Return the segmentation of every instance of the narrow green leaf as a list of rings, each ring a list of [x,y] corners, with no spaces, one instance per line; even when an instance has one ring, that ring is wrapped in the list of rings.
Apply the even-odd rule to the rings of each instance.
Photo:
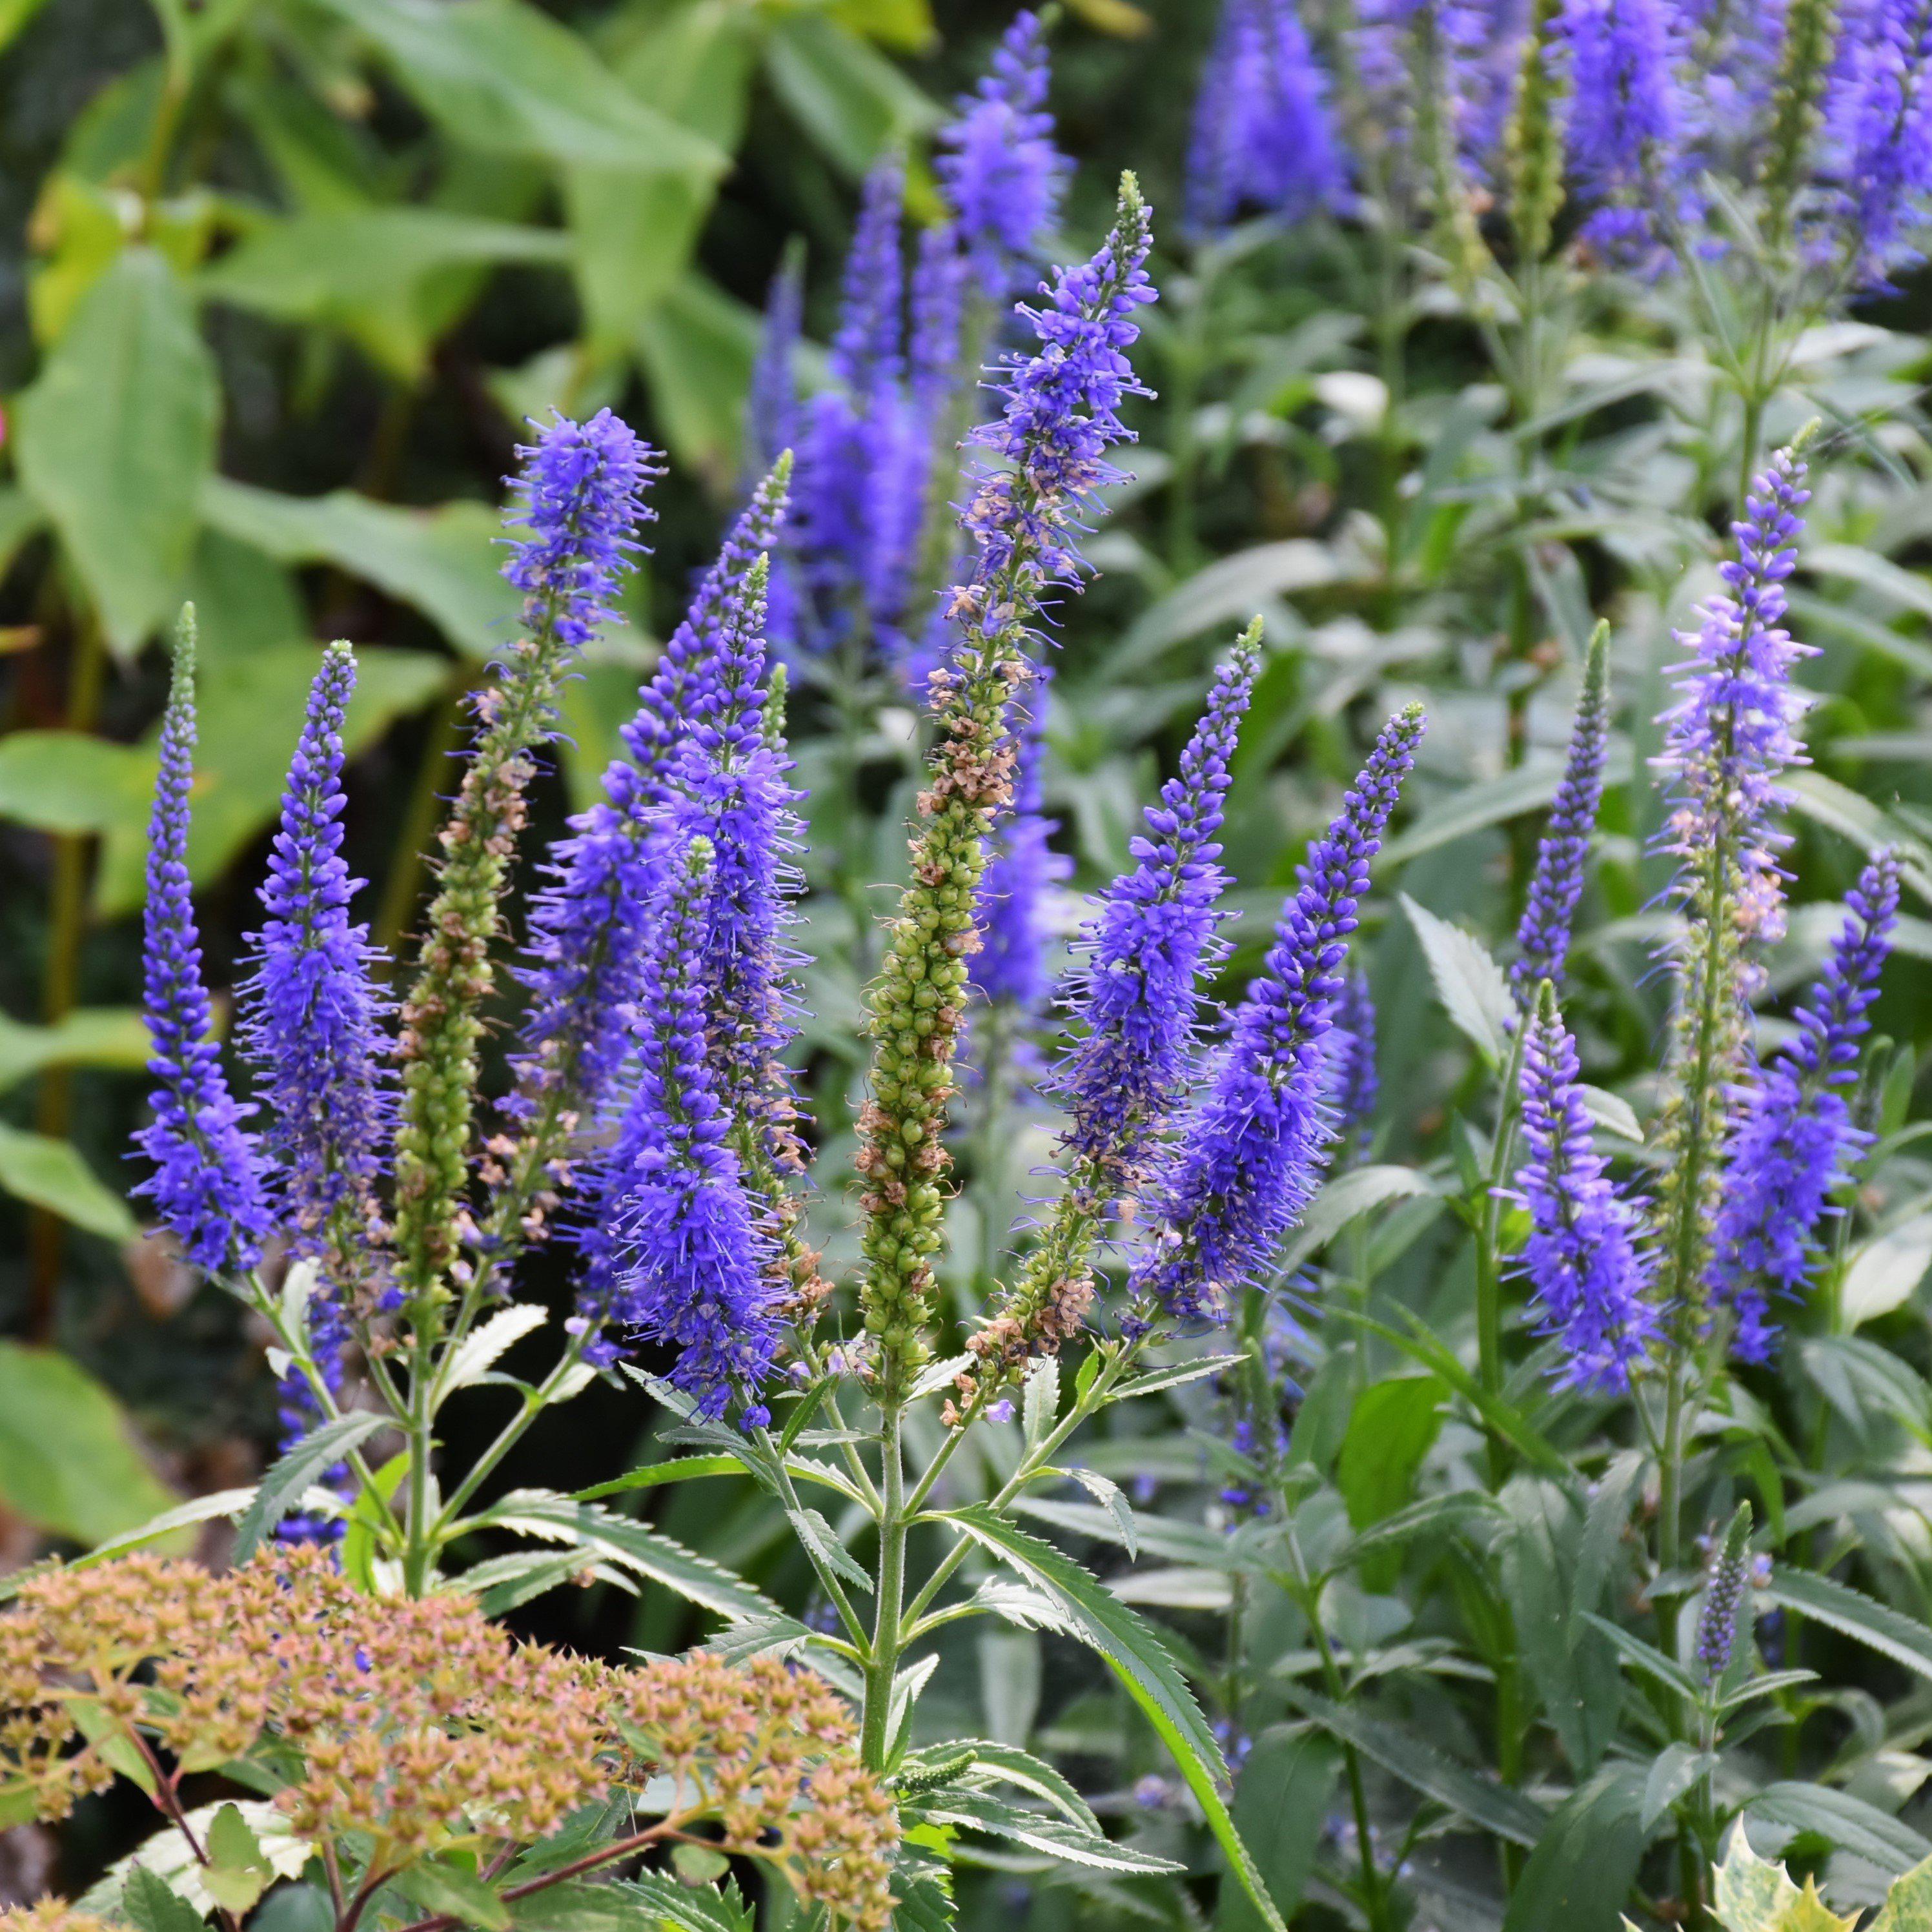
[[[234,1561],[244,1562],[271,1529],[298,1507],[305,1492],[360,1443],[388,1424],[388,1418],[381,1414],[360,1412],[341,1416],[321,1425],[296,1444],[267,1472],[237,1528]]]
[[[1760,1596],[1835,1629],[1925,1678],[1932,1679],[1932,1630],[1833,1579],[1779,1566]]]
[[[1286,1696],[1328,1732],[1374,1760],[1398,1779],[1500,1838],[1522,1846],[1534,1846],[1548,1822],[1549,1814],[1534,1802],[1445,1756],[1412,1733],[1334,1702],[1308,1687],[1290,1680],[1282,1684]]]
[[[1220,1750],[1191,1692],[1168,1654],[1146,1623],[1079,1565],[1049,1545],[1016,1528],[985,1505],[976,1504],[947,1514],[943,1520],[961,1528],[1022,1576],[1058,1610],[1065,1632],[1078,1637],[1102,1655],[1163,1740],[1237,1876],[1270,1932],[1286,1930],[1229,1814],[1220,1788],[1227,1772]]]

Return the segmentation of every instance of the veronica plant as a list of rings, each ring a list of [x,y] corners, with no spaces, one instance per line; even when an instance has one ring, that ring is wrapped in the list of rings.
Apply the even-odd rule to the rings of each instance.
[[[1042,601],[1078,590],[1087,573],[1078,542],[1140,394],[1130,356],[1148,302],[1151,217],[1130,176],[1114,226],[1091,259],[1059,272],[1016,319],[1034,339],[1008,358],[962,519],[970,562],[950,598],[947,656],[930,680],[933,744],[912,830],[913,862],[870,998],[872,1062],[857,1126],[859,1264],[850,1282],[826,1278],[802,1211],[814,1184],[808,1122],[785,1059],[798,998],[788,938],[800,836],[782,688],[768,640],[770,548],[786,524],[790,465],[782,459],[754,494],[640,694],[602,796],[570,828],[538,876],[523,962],[507,975],[504,902],[560,683],[600,626],[639,544],[652,454],[609,414],[542,426],[513,492],[509,574],[527,597],[524,632],[476,702],[412,988],[392,1017],[340,863],[340,725],[353,661],[345,646],[327,653],[298,752],[266,903],[270,916],[245,998],[261,1114],[230,1098],[217,1049],[179,858],[190,777],[192,656],[179,652],[156,810],[149,980],[158,1039],[156,1123],[143,1141],[163,1223],[196,1263],[249,1300],[273,1326],[318,1420],[265,1482],[244,1524],[244,1546],[299,1508],[298,1522],[347,1516],[342,1562],[350,1583],[437,1602],[457,1587],[506,1604],[574,1574],[626,1570],[674,1582],[734,1626],[730,1643],[748,1654],[802,1646],[848,1692],[860,1765],[898,1779],[907,1822],[991,1826],[1024,1822],[994,1789],[1012,1754],[959,1756],[944,1778],[910,1754],[910,1711],[940,1634],[998,1600],[960,1589],[960,1573],[988,1559],[1094,1644],[1172,1744],[1196,1801],[1270,1923],[1279,1923],[1228,1817],[1220,1748],[1154,1638],[1078,1568],[1014,1527],[1012,1508],[1108,1405],[1196,1371],[1142,1370],[1265,1287],[1336,1138],[1328,1096],[1338,1021],[1354,1008],[1348,941],[1424,724],[1414,707],[1391,720],[1328,832],[1312,848],[1224,1047],[1210,1054],[1198,1036],[1206,976],[1221,958],[1216,834],[1258,633],[1233,654],[1132,868],[1101,896],[1064,992],[1070,1034],[1048,1083],[1068,1104],[1065,1163],[1042,1226],[1016,1231],[1017,1261],[955,1318],[935,1291],[970,1001],[1045,1019],[1040,895],[1058,874],[1036,770]],[[667,1477],[741,1470],[770,1490],[796,1532],[831,1610],[828,1628],[779,1617],[749,1588],[592,1499],[483,1487],[540,1414],[602,1374],[650,1390],[705,1448]],[[532,1382],[492,1366],[545,1313],[520,1297],[517,1262],[554,1240],[578,1268],[575,1306],[546,1374]],[[496,1438],[466,1467],[446,1467],[437,1452],[444,1406],[485,1378],[512,1399]],[[1023,1389],[1026,1444],[988,1498],[955,1487],[962,1448],[1004,1425]],[[1055,1800],[1071,1855],[1130,1872],[1165,1868],[1111,1843],[1084,1805]],[[506,1094],[486,1094],[479,1047],[500,986],[520,980]],[[461,1565],[485,1532],[537,1540],[528,1552]],[[304,1293],[277,1292],[272,1235],[301,1255]],[[362,1459],[379,1429],[399,1431],[404,1447],[380,1479]],[[829,1495],[871,1527],[837,1535],[804,1497]],[[892,1883],[902,1896],[935,1880],[916,1856]]]

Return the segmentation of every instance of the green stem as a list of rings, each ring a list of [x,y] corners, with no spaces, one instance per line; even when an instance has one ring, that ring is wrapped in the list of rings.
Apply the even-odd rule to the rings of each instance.
[[[861,1758],[867,1769],[881,1773],[887,1768],[891,1705],[903,1644],[903,1598],[908,1518],[906,1508],[902,1405],[889,1401],[882,1415],[880,1497],[874,1627],[866,1661],[861,1730]]]
[[[1503,1190],[1511,1172],[1526,1026],[1520,1022],[1516,1030],[1499,1097],[1498,1117],[1476,1239],[1476,1289],[1479,1381],[1486,1396],[1499,1400],[1504,1384],[1502,1256],[1499,1252]],[[1486,1423],[1491,1487],[1498,1489],[1509,1472],[1507,1442],[1493,1426]]]

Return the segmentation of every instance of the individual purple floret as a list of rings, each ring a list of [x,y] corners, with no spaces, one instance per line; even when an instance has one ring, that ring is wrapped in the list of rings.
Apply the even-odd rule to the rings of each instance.
[[[1294,0],[1228,0],[1202,76],[1189,158],[1186,215],[1190,230],[1208,234],[1225,228],[1244,206],[1293,220],[1342,206],[1347,196],[1349,170],[1329,108],[1328,77],[1310,46]]]
[[[1767,1360],[1777,1331],[1768,1318],[1770,1290],[1792,1297],[1802,1293],[1820,1249],[1819,1231],[1834,1192],[1846,1183],[1850,1158],[1866,1138],[1852,1124],[1847,1092],[1856,1084],[1859,1053],[1895,923],[1899,893],[1899,862],[1889,851],[1873,860],[1846,897],[1846,921],[1834,942],[1826,968],[1796,1011],[1797,1031],[1752,1088],[1734,1125],[1727,1154],[1709,1282],[1712,1302],[1732,1313],[1732,1352],[1750,1362]]]
[[[1582,201],[1592,209],[1582,231],[1605,254],[1642,266],[1654,261],[1661,244],[1660,220],[1681,214],[1686,190],[1681,152],[1684,137],[1678,70],[1682,53],[1678,19],[1670,0],[1564,0],[1557,23],[1557,42],[1564,57],[1570,96],[1567,135],[1568,162]]]
[[[1510,982],[1520,1007],[1527,1011],[1542,980],[1549,980],[1560,992],[1602,794],[1609,738],[1607,626],[1600,626],[1590,646],[1563,775],[1552,799],[1516,934],[1519,956],[1510,968]]]
[[[939,134],[934,168],[983,294],[994,303],[1005,303],[1054,224],[1072,164],[1055,148],[1054,121],[1046,105],[1049,80],[1045,37],[1039,13],[1030,9],[1017,14],[995,50],[987,73]]]
[[[1181,1322],[1225,1319],[1231,1295],[1264,1276],[1317,1184],[1334,1130],[1324,1094],[1328,1072],[1327,1038],[1343,985],[1342,965],[1373,860],[1425,724],[1420,706],[1412,706],[1390,721],[1326,836],[1311,848],[1264,962],[1234,1018],[1229,1042],[1208,1093],[1186,1124],[1170,1170],[1160,1186],[1152,1237],[1133,1268],[1129,1288],[1136,1307]]]
[[[1793,449],[1778,452],[1753,488],[1744,520],[1733,526],[1740,554],[1719,567],[1727,590],[1704,604],[1700,631],[1678,637],[1694,654],[1676,674],[1679,700],[1664,716],[1666,746],[1657,763],[1674,778],[1664,848],[1683,858],[1692,878],[1720,850],[1736,868],[1729,915],[1739,937],[1774,941],[1784,930],[1779,854],[1789,839],[1772,821],[1786,799],[1780,776],[1804,758],[1795,727],[1810,700],[1791,682],[1794,664],[1814,652],[1780,627],[1804,502],[1805,464]]]
[[[305,724],[288,776],[261,899],[266,920],[253,940],[256,969],[242,989],[244,1046],[258,1071],[268,1120],[262,1138],[278,1210],[298,1253],[316,1254],[327,1244],[340,1263],[352,1263],[380,1218],[374,1190],[394,1114],[393,1082],[382,1020],[389,1006],[370,974],[380,956],[368,944],[367,926],[350,923],[350,904],[358,886],[342,856],[342,725],[357,674],[349,646],[330,645],[312,686]],[[332,1278],[318,1288],[317,1306],[348,1286]]]
[[[1658,1316],[1646,1298],[1652,1266],[1635,1239],[1636,1216],[1609,1179],[1605,1161],[1595,1150],[1581,1090],[1575,1042],[1564,1026],[1546,982],[1526,1019],[1520,1090],[1526,1153],[1515,1186],[1531,1217],[1522,1266],[1544,1315],[1540,1330],[1561,1340],[1555,1377],[1559,1387],[1602,1391],[1624,1390],[1658,1334]]]
[[[704,990],[700,978],[712,857],[707,841],[695,839],[675,856],[669,892],[641,963],[634,1040],[638,1077],[615,1142],[598,1160],[578,1239],[586,1264],[574,1326],[592,1332],[586,1358],[607,1363],[622,1351],[603,1330],[621,1330],[626,1339],[670,1346],[679,1352],[668,1379],[694,1399],[700,1419],[715,1419],[736,1390],[752,1394],[770,1373],[778,1340],[770,1244],[760,1232],[729,1138],[731,1121],[706,1063]]]
[[[661,472],[652,449],[607,408],[582,424],[560,416],[537,428],[537,442],[518,448],[523,466],[509,482],[512,502],[507,520],[527,533],[517,540],[503,574],[526,596],[526,627],[533,634],[553,635],[568,653],[580,649],[615,617],[614,603],[625,575],[643,547],[633,534],[638,523],[656,517],[644,502],[644,491]]]
[[[989,860],[982,878],[976,920],[983,943],[968,964],[971,984],[988,1000],[1004,1004],[1023,1017],[1036,1016],[1050,990],[1051,894],[1071,873],[1072,860],[1052,850],[1050,842],[1058,825],[1042,810],[1043,736],[1047,679],[1042,675],[1033,685],[1030,713],[1018,732],[1012,806],[994,827]]]
[[[571,820],[572,834],[554,847],[546,882],[532,898],[528,961],[521,975],[532,998],[515,1060],[520,1081],[510,1111],[527,1118],[544,1103],[592,1112],[607,1096],[626,1056],[638,964],[650,911],[662,892],[661,853],[650,832],[670,797],[670,776],[684,737],[694,721],[714,715],[725,700],[716,664],[754,562],[776,540],[784,520],[789,469],[784,460],[757,488],[639,696],[637,713],[620,732],[626,753],[606,769],[604,799]]]
[[[1346,1142],[1352,1137],[1355,1152],[1365,1154],[1372,1138],[1374,1113],[1379,1092],[1376,1010],[1366,978],[1358,967],[1347,975],[1337,1000],[1330,1041],[1328,1093],[1338,1136]]]
[[[1130,183],[1120,222],[1090,261],[1057,274],[1043,308],[1019,305],[1038,337],[1038,349],[1006,357],[1002,416],[975,432],[974,440],[1006,460],[1013,467],[981,467],[961,523],[979,551],[972,584],[955,599],[955,616],[970,616],[988,634],[1010,621],[1017,586],[1004,582],[1023,548],[1030,589],[1040,584],[1075,581],[1083,566],[1072,536],[1094,490],[1120,476],[1106,457],[1109,447],[1135,439],[1118,413],[1128,398],[1150,393],[1137,380],[1125,352],[1140,334],[1134,311],[1157,298],[1144,267],[1152,238],[1148,210]]]
[[[1827,231],[1833,254],[1849,262],[1853,280],[1868,287],[1886,289],[1893,270],[1923,259],[1911,238],[1932,196],[1932,8],[1923,0],[1870,0],[1840,24],[1833,68],[1824,92],[1823,174],[1836,185]]]
[[[1226,884],[1217,841],[1238,728],[1251,694],[1258,664],[1252,632],[1218,671],[1202,717],[1157,802],[1144,812],[1145,831],[1130,844],[1135,867],[1113,882],[1076,944],[1076,964],[1069,979],[1067,1005],[1074,1040],[1055,1073],[1052,1090],[1071,1114],[1065,1142],[1078,1166],[1092,1166],[1110,1196],[1137,1192],[1151,1138],[1178,1099],[1193,1063],[1202,971],[1222,956],[1215,935],[1217,904]]]
[[[143,960],[145,1015],[152,1044],[152,1124],[136,1139],[157,1170],[134,1190],[152,1201],[160,1224],[174,1235],[190,1262],[210,1272],[243,1271],[254,1265],[271,1221],[255,1145],[222,1072],[219,1050],[210,1037],[211,1006],[201,976],[201,957],[186,854],[196,734],[193,614],[185,612],[174,651],[170,692],[163,722],[147,860]]]

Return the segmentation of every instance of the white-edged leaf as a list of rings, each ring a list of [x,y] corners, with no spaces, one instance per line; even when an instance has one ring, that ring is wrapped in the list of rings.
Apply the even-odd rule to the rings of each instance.
[[[1116,1401],[1132,1399],[1180,1385],[1220,1372],[1224,1368],[1246,1359],[1240,1354],[1228,1354],[1202,1358],[1194,1362],[1152,1370],[1118,1385],[1109,1400]]]
[[[977,1359],[969,1352],[963,1353],[929,1364],[911,1386],[908,1400],[916,1401],[950,1388],[957,1376],[973,1365]]]
[[[1898,1309],[1910,1298],[1932,1265],[1932,1213],[1918,1215],[1864,1241],[1853,1252],[1842,1285],[1841,1304],[1846,1319],[1853,1327]]]
[[[1138,1561],[1139,1543],[1132,1508],[1119,1486],[1110,1478],[1089,1469],[1074,1468],[1068,1473],[1111,1514],[1131,1560]]]
[[[1059,1362],[1056,1355],[1046,1354],[1037,1357],[1028,1369],[1024,1386],[1022,1415],[1024,1439],[1029,1449],[1036,1445],[1050,1432],[1058,1417],[1060,1389]]]
[[[115,1917],[128,1876],[138,1869],[160,1880],[204,1917],[214,1913],[216,1903],[202,1882],[201,1865],[190,1844],[178,1826],[169,1826],[143,1842],[130,1854],[118,1862],[75,1904],[79,1910]],[[223,1799],[188,1811],[185,1820],[196,1842],[205,1845],[217,1813],[231,1804],[253,1834],[262,1856],[278,1877],[298,1876],[312,1855],[313,1846],[291,1831],[286,1814],[271,1802],[251,1799]]]
[[[477,1382],[518,1341],[546,1323],[548,1312],[538,1304],[516,1303],[502,1308],[470,1332],[446,1360],[439,1394],[444,1395]]]
[[[1099,1832],[1086,1831],[1064,1819],[1048,1817],[1022,1809],[982,1790],[951,1785],[913,1802],[914,1814],[928,1822],[963,1826],[1004,1838],[1057,1858],[1092,1868],[1138,1876],[1150,1876],[1184,1870],[1180,1864],[1114,1843]]]
[[[1500,1066],[1508,1056],[1509,1034],[1516,1010],[1504,974],[1479,940],[1423,908],[1405,892],[1400,900],[1422,944],[1438,996],[1451,1020],[1474,1043],[1492,1066]]]

